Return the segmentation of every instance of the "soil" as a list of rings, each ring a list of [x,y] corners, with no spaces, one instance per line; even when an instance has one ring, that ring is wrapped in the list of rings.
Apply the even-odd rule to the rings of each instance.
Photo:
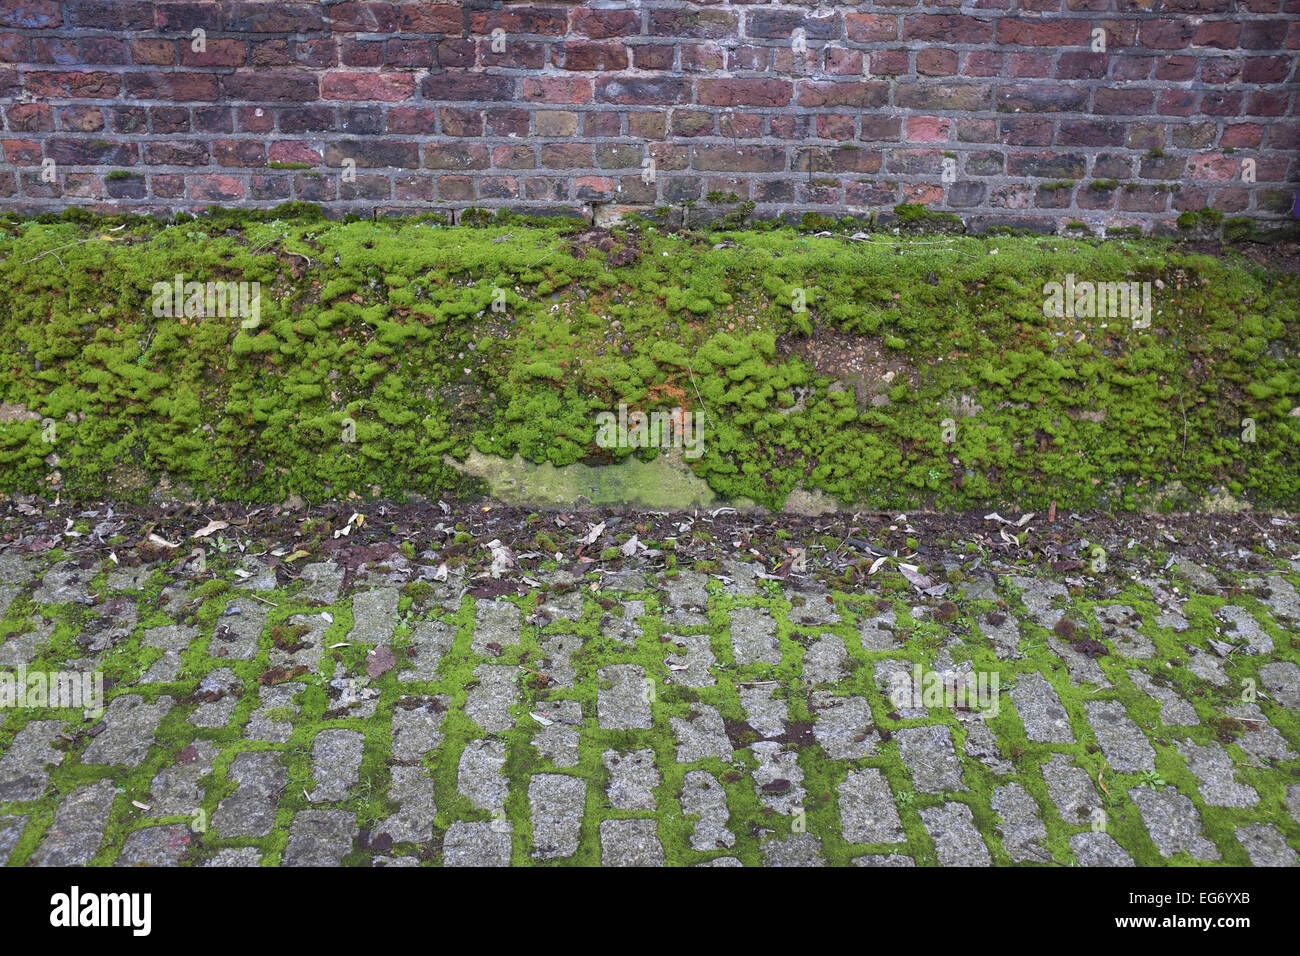
[[[232,504],[133,506],[46,501],[32,497],[0,497],[0,551],[37,554],[58,546],[74,561],[106,560],[111,550],[123,566],[161,559],[181,566],[201,539],[190,538],[211,520],[227,520],[231,526],[218,534],[275,568],[281,584],[297,579],[300,567],[313,561],[335,560],[351,579],[361,567],[387,563],[408,542],[422,565],[431,560],[468,571],[478,587],[510,594],[518,584],[487,575],[492,559],[485,543],[497,539],[515,554],[518,570],[526,575],[561,551],[561,567],[579,576],[591,571],[644,566],[647,557],[601,556],[632,534],[686,566],[729,559],[753,562],[756,569],[779,579],[864,579],[879,556],[893,556],[924,568],[937,581],[942,581],[945,556],[958,557],[963,564],[985,554],[1001,563],[1059,571],[1086,566],[1093,546],[1105,548],[1112,566],[1119,560],[1139,569],[1169,554],[1226,569],[1263,569],[1269,556],[1300,557],[1300,518],[1281,513],[1193,514],[1077,513],[1059,507],[1054,515],[1037,514],[1022,525],[1001,522],[979,511],[898,515],[872,512],[809,517],[725,508],[684,512],[606,509],[539,513],[485,499],[445,502],[355,502],[295,507],[273,506],[250,509]],[[605,533],[591,546],[577,543],[598,522],[605,522]],[[356,511],[365,514],[364,524],[334,538]],[[288,565],[271,551],[287,556],[301,548],[309,554]],[[93,529],[78,536],[65,535],[78,522]],[[171,549],[150,540],[151,533],[179,546]],[[1010,512],[1003,520],[1019,522],[1022,515]]]

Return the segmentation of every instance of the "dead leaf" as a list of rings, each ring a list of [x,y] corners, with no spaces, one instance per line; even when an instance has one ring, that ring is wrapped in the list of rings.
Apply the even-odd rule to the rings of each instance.
[[[225,529],[229,527],[229,523],[225,521],[211,520],[206,526],[193,533],[192,538],[198,538],[205,537],[217,531]]]
[[[370,652],[367,662],[366,673],[369,678],[376,679],[394,667],[396,663],[396,658],[392,649],[385,645],[381,645]]]

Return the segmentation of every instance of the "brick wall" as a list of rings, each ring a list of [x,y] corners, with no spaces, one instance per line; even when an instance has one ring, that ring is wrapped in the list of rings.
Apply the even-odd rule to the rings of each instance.
[[[0,206],[24,211],[89,207],[176,209],[312,200],[340,211],[462,209],[469,206],[536,210],[671,206],[706,215],[718,193],[754,202],[756,216],[881,212],[907,201],[954,212],[978,229],[998,222],[1056,232],[1070,222],[1166,228],[1181,211],[1208,209],[1264,220],[1290,217],[1297,181],[1300,0],[864,0],[858,3],[630,2],[246,2],[242,0],[4,0],[0,5]]]

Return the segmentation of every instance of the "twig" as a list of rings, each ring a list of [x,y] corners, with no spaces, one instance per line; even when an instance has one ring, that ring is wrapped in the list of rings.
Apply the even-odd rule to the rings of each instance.
[[[273,607],[279,607],[279,605],[266,599],[262,598],[256,594],[252,594],[251,597],[256,600]]]
[[[716,428],[716,426],[705,404],[699,391],[693,375],[693,371],[688,361],[688,372],[694,389],[701,406],[709,420],[710,426]]]
[[[93,241],[99,237],[89,237],[85,239],[78,240],[54,247],[22,263],[24,265],[34,262],[47,255],[53,255],[62,263],[62,259],[55,254],[58,250]]]

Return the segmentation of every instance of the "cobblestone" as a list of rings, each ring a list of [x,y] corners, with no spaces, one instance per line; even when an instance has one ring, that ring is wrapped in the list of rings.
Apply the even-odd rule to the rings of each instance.
[[[298,571],[262,562],[276,543],[241,554],[210,551],[207,577],[176,573],[162,557],[131,567],[0,551],[0,672],[47,667],[105,673],[105,708],[0,707],[0,865],[23,866],[476,866],[597,864],[612,866],[962,866],[1012,865],[1151,866],[1222,862],[1284,867],[1300,864],[1300,654],[1288,639],[1300,621],[1300,567],[1258,548],[1201,565],[1160,559],[1120,570],[1127,549],[1107,544],[1115,574],[1053,570],[984,553],[979,567],[962,552],[913,559],[946,591],[920,594],[888,561],[873,575],[769,575],[775,566],[718,535],[724,558],[696,565],[680,533],[674,575],[660,550],[601,561],[629,526],[611,525],[581,560],[523,557],[497,579],[472,565],[456,567],[434,534],[416,560],[389,548],[349,555],[353,539],[316,552]],[[890,698],[894,677],[911,678],[922,674],[1000,677],[1000,712]],[[559,552],[574,555],[563,529],[546,521]]]

